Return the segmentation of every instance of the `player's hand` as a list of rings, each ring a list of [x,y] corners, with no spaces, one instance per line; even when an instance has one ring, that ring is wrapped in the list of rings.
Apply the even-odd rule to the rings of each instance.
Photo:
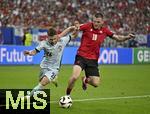
[[[71,35],[71,38],[76,38],[78,35],[78,31],[76,30],[74,30]]]
[[[129,39],[134,38],[135,38],[135,34],[132,33],[128,35],[129,37]]]
[[[23,53],[25,54],[23,55],[29,55],[31,53],[27,50],[26,49]]]
[[[78,30],[77,29],[77,27],[75,26],[71,26],[69,27],[70,31]]]

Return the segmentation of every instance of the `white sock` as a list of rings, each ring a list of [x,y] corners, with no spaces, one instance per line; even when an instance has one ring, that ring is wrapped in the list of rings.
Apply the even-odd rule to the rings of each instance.
[[[27,95],[32,96],[34,95],[32,94],[34,94],[39,90],[43,89],[45,87],[39,83],[37,86],[35,86],[33,90],[32,90],[30,94]]]

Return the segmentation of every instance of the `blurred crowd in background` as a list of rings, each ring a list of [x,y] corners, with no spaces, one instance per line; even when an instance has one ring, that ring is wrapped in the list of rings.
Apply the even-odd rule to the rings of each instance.
[[[47,28],[54,25],[58,32],[60,32],[64,29],[71,25],[73,25],[74,21],[77,20],[81,23],[84,23],[92,20],[92,15],[97,12],[101,12],[103,13],[105,17],[105,21],[106,25],[108,25],[112,31],[118,34],[130,33],[134,32],[136,34],[141,34],[146,35],[150,33],[150,0],[0,0],[0,26],[10,27],[14,27],[18,26],[25,29],[28,28]],[[102,44],[105,46],[111,46],[111,43],[115,47],[119,45],[126,45],[126,43],[121,44],[117,44],[116,42],[110,40],[105,42],[107,42],[107,44]]]

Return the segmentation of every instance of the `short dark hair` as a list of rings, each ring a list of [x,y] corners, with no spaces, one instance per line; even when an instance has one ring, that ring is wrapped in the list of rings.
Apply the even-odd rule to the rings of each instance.
[[[48,36],[53,36],[57,34],[56,30],[53,28],[49,28],[48,31]]]
[[[97,12],[94,16],[97,18],[100,18],[98,17],[102,18],[105,16],[103,14],[99,12],[98,14]]]

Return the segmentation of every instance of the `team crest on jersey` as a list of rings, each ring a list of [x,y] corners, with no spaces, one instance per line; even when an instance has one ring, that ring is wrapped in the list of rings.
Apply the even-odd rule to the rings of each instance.
[[[101,33],[103,33],[103,31],[98,31]]]

